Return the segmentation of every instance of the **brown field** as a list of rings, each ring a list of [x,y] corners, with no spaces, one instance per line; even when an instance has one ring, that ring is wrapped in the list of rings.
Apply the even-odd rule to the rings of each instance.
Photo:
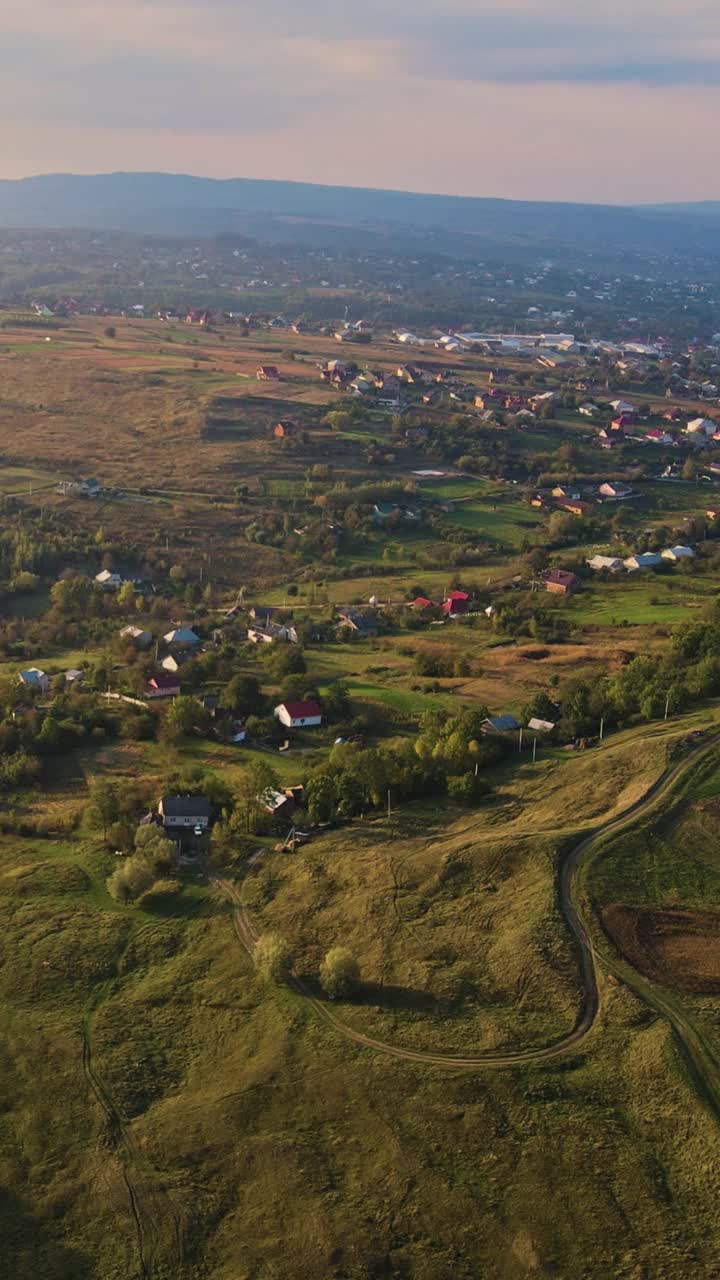
[[[615,903],[604,908],[601,914],[603,925],[614,943],[634,966],[652,980],[683,991],[704,994],[720,994],[720,912],[671,908],[644,908]]]

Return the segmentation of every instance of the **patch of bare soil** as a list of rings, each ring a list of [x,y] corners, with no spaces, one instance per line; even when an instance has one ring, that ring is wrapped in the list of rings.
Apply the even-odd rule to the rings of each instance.
[[[689,992],[709,994],[720,993],[720,912],[695,911],[678,908],[647,908],[615,903],[607,906],[601,913],[602,923],[609,937],[632,965],[647,977],[664,985]]]

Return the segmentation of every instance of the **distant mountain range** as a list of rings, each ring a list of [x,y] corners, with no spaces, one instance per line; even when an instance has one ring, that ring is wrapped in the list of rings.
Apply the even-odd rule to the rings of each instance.
[[[59,174],[0,181],[0,228],[75,228],[202,236],[234,232],[283,243],[384,245],[479,256],[489,247],[555,251],[563,249],[587,253],[623,252],[684,257],[714,256],[720,252],[720,203],[630,207],[485,199],[250,179],[223,180],[158,173],[116,173],[88,176]]]

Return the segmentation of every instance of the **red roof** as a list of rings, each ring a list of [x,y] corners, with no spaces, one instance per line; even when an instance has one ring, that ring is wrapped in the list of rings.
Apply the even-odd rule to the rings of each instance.
[[[317,717],[321,715],[321,709],[318,703],[313,700],[305,700],[307,701],[290,702],[286,702],[282,704],[292,720]]]
[[[446,599],[450,601],[468,601],[470,598],[469,593],[459,590],[454,590],[449,592]]]
[[[578,584],[580,579],[572,572],[560,569],[554,569],[547,575],[546,582],[569,588]]]
[[[415,607],[424,609],[432,607],[436,607],[435,602],[425,597],[420,596],[411,602],[411,607]]]

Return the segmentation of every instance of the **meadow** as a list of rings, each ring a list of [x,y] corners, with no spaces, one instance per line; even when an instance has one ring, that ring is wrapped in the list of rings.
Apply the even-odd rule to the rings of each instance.
[[[44,781],[5,795],[0,832],[0,1257],[11,1280],[519,1280],[679,1280],[713,1275],[720,1246],[716,1212],[720,1143],[715,1102],[700,1090],[674,1019],[689,1019],[712,1054],[717,1022],[720,776],[711,758],[661,811],[597,845],[579,873],[579,901],[602,960],[599,1015],[575,1050],[550,1062],[470,1069],[406,1060],[343,1036],[310,1002],[326,950],[348,945],[360,964],[361,984],[326,1008],[360,1035],[438,1057],[541,1048],[572,1033],[583,1007],[582,968],[557,890],[572,849],[643,799],[677,757],[689,734],[715,732],[718,710],[712,702],[667,721],[630,718],[589,750],[526,741],[490,768],[484,801],[464,806],[441,792],[379,806],[285,854],[275,832],[210,848],[210,861],[180,870],[178,885],[123,906],[106,889],[118,861],[89,805],[97,782],[140,791],[155,806],[170,778],[197,768],[234,793],[254,766],[271,765],[280,785],[297,785],[328,759],[337,729],[302,733],[284,753],[260,737],[241,749],[207,735],[89,741],[45,760]],[[528,591],[527,544],[550,546],[546,518],[509,482],[467,474],[404,442],[403,425],[376,414],[335,432],[322,419],[349,401],[320,381],[317,363],[345,353],[330,336],[201,328],[143,320],[84,318],[43,330],[1,330],[0,489],[37,520],[46,509],[83,540],[88,574],[108,560],[151,558],[168,600],[145,599],[131,617],[156,633],[195,617],[206,635],[226,625],[236,674],[257,675],[270,708],[282,683],[225,619],[235,599],[294,609],[311,627],[303,655],[322,699],[341,680],[364,745],[413,743],[424,712],[521,711],[533,696],[619,671],[638,653],[661,656],[675,628],[704,615],[716,600],[715,563],[646,578],[591,580],[570,600]],[[9,623],[27,622],[10,640],[0,673],[13,679],[32,637],[32,661],[51,675],[106,660],[118,685],[128,675],[114,635],[127,617],[110,605],[85,646],[77,640],[77,618],[49,632],[50,578],[5,602]],[[390,484],[463,537],[445,541],[432,527],[357,521],[330,550],[305,552],[299,521],[330,526],[325,489]],[[338,605],[405,602],[418,589],[437,600],[460,582],[477,592],[477,616],[424,626],[400,611],[369,640],[312,635]],[[628,517],[629,535],[703,511],[707,486],[648,481]],[[266,981],[250,957],[223,881],[238,895],[253,929],[285,938],[300,986]],[[588,426],[565,414],[520,438],[527,452],[551,455],[570,435],[581,459],[591,453]],[[568,624],[559,640],[533,625],[512,635],[483,611],[496,598]],[[270,435],[272,422],[296,414],[308,434],[290,448]],[[408,357],[383,341],[356,357],[387,371]],[[443,356],[443,363],[484,384],[491,360]],[[96,477],[104,487],[98,500],[57,490],[58,482]],[[586,554],[579,536],[550,548],[554,565]],[[490,455],[510,437],[505,427],[482,437]],[[258,364],[279,367],[280,385],[256,380]],[[443,407],[435,422],[471,432]],[[420,481],[413,473],[438,465],[444,476]],[[376,437],[387,452],[379,463],[367,458]],[[418,675],[435,658],[444,675]]]

